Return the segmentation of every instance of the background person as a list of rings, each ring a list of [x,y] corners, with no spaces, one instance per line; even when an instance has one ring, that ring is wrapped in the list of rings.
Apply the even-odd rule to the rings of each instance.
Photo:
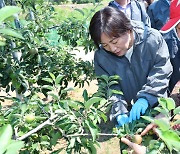
[[[167,89],[169,81],[170,76],[172,72],[172,66],[170,62],[168,48],[161,34],[157,30],[150,28],[146,26],[141,22],[129,20],[124,13],[115,8],[111,7],[106,7],[95,13],[91,20],[89,28],[90,33],[91,37],[98,49],[95,53],[94,58],[95,72],[97,76],[106,75],[111,76],[115,75],[119,75],[122,80],[114,88],[123,92],[123,95],[117,95],[112,97],[113,103],[110,116],[110,120],[117,120],[118,125],[121,126],[124,124],[140,118],[140,115],[145,113],[145,112],[148,107],[153,107],[157,105],[157,97],[167,97]],[[134,104],[131,108],[131,100],[134,100]]]
[[[170,93],[171,93],[174,87],[180,79],[180,0],[173,0],[171,1],[170,10],[170,18],[166,24],[162,27],[160,31],[162,34],[168,46],[170,55],[170,59],[173,66],[173,72],[170,80],[169,87]]]
[[[150,27],[151,26],[150,19],[147,13],[146,12],[146,8],[144,2],[140,2],[136,0],[114,0],[109,3],[109,6],[116,8],[120,10],[126,14],[128,18],[130,18],[132,20],[140,21],[144,23],[145,25]]]
[[[151,27],[156,29],[159,30],[162,28],[169,18],[169,13],[170,1],[168,0],[154,0],[152,4],[151,2],[151,6],[150,4],[147,10],[147,12],[150,18],[151,26]]]

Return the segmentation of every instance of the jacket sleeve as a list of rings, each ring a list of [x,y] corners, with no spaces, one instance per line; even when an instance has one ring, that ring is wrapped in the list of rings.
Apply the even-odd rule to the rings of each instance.
[[[167,97],[167,89],[169,84],[169,80],[172,73],[172,66],[170,62],[169,52],[168,49],[167,45],[165,41],[160,34],[156,33],[157,37],[159,40],[157,40],[157,45],[159,46],[157,52],[153,52],[154,58],[155,58],[153,67],[151,67],[150,71],[147,78],[147,82],[146,83],[138,93],[137,96],[138,98],[142,97],[147,99],[151,107],[154,107],[157,103],[158,102],[157,98],[160,97]]]
[[[153,10],[154,4],[151,4],[148,8],[147,13],[150,19],[151,25],[152,28],[156,28],[155,24],[154,17],[152,10]]]
[[[112,103],[111,111],[109,117],[111,121],[114,121],[117,115],[121,114],[128,113],[127,106],[128,106],[127,103],[124,98],[122,94],[121,96],[120,94],[118,95],[113,95],[110,99],[110,100]],[[105,75],[110,76],[111,76],[109,72],[107,72],[111,70],[107,70],[108,65],[107,62],[109,62],[105,59],[103,60],[104,57],[103,56],[98,54],[97,52],[100,52],[98,49],[95,53],[94,60],[95,72],[97,76]],[[119,85],[118,84],[111,87],[112,89],[121,90]],[[104,60],[104,64],[103,62]],[[106,60],[106,64],[105,62]]]
[[[141,9],[142,18],[143,22],[145,25],[146,26],[151,27],[151,21],[149,15],[147,14],[144,2],[139,2]]]

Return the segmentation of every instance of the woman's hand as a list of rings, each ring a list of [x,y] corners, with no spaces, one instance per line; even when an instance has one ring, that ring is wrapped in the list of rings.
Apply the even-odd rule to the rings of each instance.
[[[139,98],[132,107],[131,111],[130,112],[129,118],[129,122],[131,122],[140,118],[140,116],[144,114],[147,109],[149,105],[148,106],[148,101],[147,100],[143,98]]]
[[[134,150],[134,154],[146,154],[146,147],[144,146],[139,145],[130,141],[129,139],[122,137],[121,139],[121,143],[122,142],[129,146],[130,148]]]
[[[156,131],[157,125],[153,123],[149,124],[141,133],[141,137],[142,136],[146,135],[151,129],[156,135]]]

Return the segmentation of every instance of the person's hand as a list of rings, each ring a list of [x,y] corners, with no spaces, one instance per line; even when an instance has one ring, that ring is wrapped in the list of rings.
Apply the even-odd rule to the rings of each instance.
[[[155,133],[157,136],[156,128],[158,127],[155,123],[151,123],[141,132],[141,136],[143,136],[147,134],[148,132],[152,130],[154,134]],[[160,113],[154,117],[156,118],[154,119],[161,119],[165,118],[165,115],[161,113]]]
[[[141,137],[142,136],[146,135],[151,129],[156,135],[156,131],[157,125],[153,123],[149,124],[141,133]]]
[[[121,114],[123,115],[118,115],[116,118],[118,125],[117,126],[119,127],[127,123],[128,123],[128,116],[125,114]]]
[[[132,149],[133,149],[135,154],[146,154],[146,147],[144,146],[139,145],[130,141],[126,138],[122,137],[121,140],[121,142],[125,143],[127,145]]]
[[[131,122],[135,120],[139,119],[141,114],[143,115],[147,109],[148,107],[148,101],[147,100],[143,98],[139,98],[132,107],[131,112],[130,110],[129,122]]]

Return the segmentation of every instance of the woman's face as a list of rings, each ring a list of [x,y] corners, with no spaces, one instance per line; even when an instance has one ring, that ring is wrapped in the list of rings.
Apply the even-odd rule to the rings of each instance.
[[[113,53],[118,56],[122,56],[125,55],[129,48],[132,46],[133,36],[131,31],[126,32],[124,35],[123,35],[117,38],[111,38],[109,37],[104,33],[101,34],[101,44],[104,49]]]

